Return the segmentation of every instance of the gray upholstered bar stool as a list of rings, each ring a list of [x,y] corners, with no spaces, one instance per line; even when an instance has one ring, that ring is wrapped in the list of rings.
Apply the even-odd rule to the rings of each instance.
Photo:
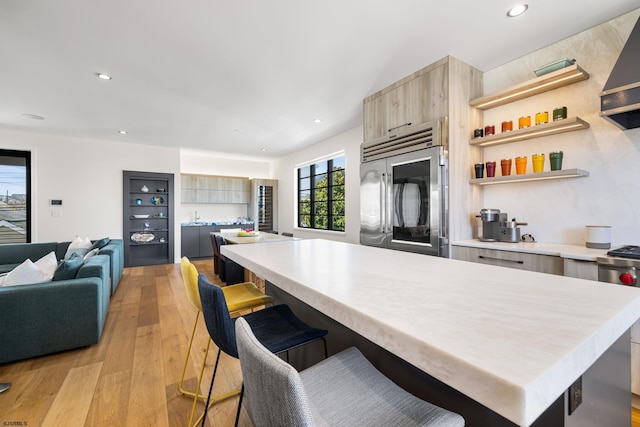
[[[240,317],[235,324],[237,345],[249,413],[256,426],[302,426],[329,425],[462,427],[466,423],[461,416],[422,400],[405,391],[381,373],[353,346],[299,373],[290,365],[265,348],[255,337],[248,323]]]

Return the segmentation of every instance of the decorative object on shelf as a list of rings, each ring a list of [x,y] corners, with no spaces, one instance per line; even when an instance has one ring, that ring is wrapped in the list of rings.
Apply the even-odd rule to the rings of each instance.
[[[505,132],[512,131],[513,129],[513,122],[511,121],[503,121],[501,125],[501,132]]]
[[[502,176],[508,176],[511,174],[512,160],[513,159],[502,159],[501,162],[501,172]]]
[[[544,167],[545,155],[543,154],[533,154],[532,156],[533,172],[535,173],[539,173],[543,172]]]
[[[474,138],[480,138],[484,136],[484,130],[481,128],[479,128],[474,130]]]
[[[135,200],[135,204],[137,205],[141,205],[142,204],[142,200],[138,198],[138,199]]]
[[[553,110],[553,121],[561,120],[567,118],[567,107],[558,107]]]
[[[563,58],[565,59],[558,60],[551,63],[538,68],[538,69],[534,70],[534,74],[539,77],[544,75],[567,67],[572,65],[577,61],[574,59],[569,59]]]
[[[165,241],[166,241],[164,237],[162,238],[160,238],[159,241],[161,243],[165,243]]]
[[[550,169],[553,171],[560,170],[562,169],[563,153],[562,151],[557,151],[549,153]]]
[[[150,227],[150,223],[147,221],[146,220],[143,224],[143,228],[146,232],[147,229],[148,231]]]
[[[149,188],[145,185],[143,185],[140,190],[142,192],[148,192],[149,190]]]
[[[524,116],[519,118],[519,129],[527,128],[531,126],[531,117],[529,116]]]
[[[137,243],[148,243],[154,240],[156,236],[152,233],[144,232],[138,232],[131,235],[131,240]]]
[[[148,214],[137,214],[132,216],[135,217],[133,218],[140,219],[149,218],[151,216]]]
[[[484,129],[484,134],[485,136],[494,135],[495,133],[495,126],[491,125],[487,125]]]
[[[160,196],[155,196],[151,198],[151,203],[154,205],[159,205],[164,204],[164,198]]]
[[[566,132],[589,128],[589,123],[577,117],[572,117],[565,119],[551,122],[528,128],[514,130],[514,131],[482,138],[474,139],[470,139],[469,144],[479,146],[499,145],[502,144],[516,142],[539,137],[543,137]]]
[[[493,177],[495,176],[496,162],[494,161],[488,161],[490,162],[486,162],[486,174],[488,178]]]
[[[163,217],[165,216],[164,212],[159,212],[161,213],[158,213],[157,217]]]
[[[158,188],[157,187],[156,192],[162,193],[166,192],[166,189],[164,188]]]
[[[476,179],[483,178],[484,172],[484,164],[480,164],[475,164],[474,169],[475,167],[475,177]]]
[[[549,115],[548,112],[544,111],[546,112],[540,112],[535,115],[535,124],[537,125],[544,124],[548,123],[548,119]]]
[[[515,158],[516,170],[516,174],[518,175],[525,174],[526,172],[527,161],[527,157],[525,156],[523,157],[517,157]]]

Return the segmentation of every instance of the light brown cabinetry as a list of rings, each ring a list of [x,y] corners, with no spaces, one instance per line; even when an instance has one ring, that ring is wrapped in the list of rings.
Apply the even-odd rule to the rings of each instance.
[[[448,116],[448,62],[445,58],[375,93],[364,99],[363,105],[364,125],[364,142],[400,132],[404,132],[414,126],[443,117]]]
[[[248,204],[250,201],[250,182],[248,178],[240,177],[217,176],[203,175],[181,174],[181,203],[241,204]]]
[[[589,280],[598,281],[598,269],[596,261],[588,261],[564,258],[564,276],[571,277]]]
[[[563,265],[561,257],[508,251],[489,249],[466,247],[453,245],[452,250],[452,258],[454,259],[510,268],[553,274],[559,275],[563,275]]]

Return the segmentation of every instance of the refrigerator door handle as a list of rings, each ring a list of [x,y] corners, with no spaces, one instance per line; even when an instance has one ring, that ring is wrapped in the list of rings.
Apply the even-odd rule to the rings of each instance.
[[[386,230],[386,173],[382,173],[380,177],[380,217],[381,219],[380,224],[380,232],[385,234]]]
[[[393,196],[392,191],[393,193],[392,175],[387,173],[386,200],[385,204],[386,208],[386,233],[392,233],[393,216],[392,218],[393,212]]]

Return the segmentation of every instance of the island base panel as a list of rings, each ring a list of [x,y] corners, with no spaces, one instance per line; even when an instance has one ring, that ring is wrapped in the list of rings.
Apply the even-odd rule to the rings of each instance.
[[[483,405],[429,375],[291,295],[265,280],[265,292],[275,298],[275,303],[287,303],[300,319],[311,325],[329,330],[327,341],[329,355],[335,354],[351,346],[355,346],[382,372],[403,388],[418,397],[444,408],[461,414],[465,419],[466,427],[513,427],[517,425]],[[583,402],[572,415],[568,415],[568,391],[559,397],[531,426],[536,427],[546,427],[565,426],[570,427],[631,426],[630,357],[630,335],[628,331],[614,343],[583,376],[582,391]],[[319,347],[313,351],[297,351],[289,355],[290,362],[298,369],[304,369],[318,362],[322,349]]]

